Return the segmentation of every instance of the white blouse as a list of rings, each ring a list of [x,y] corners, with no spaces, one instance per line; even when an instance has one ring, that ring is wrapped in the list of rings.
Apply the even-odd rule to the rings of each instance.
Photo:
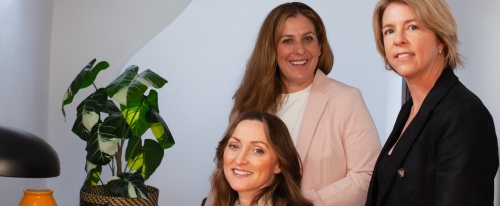
[[[311,85],[300,91],[288,94],[282,94],[282,98],[284,98],[284,102],[278,110],[276,115],[284,122],[288,129],[290,133],[292,139],[295,145],[297,141],[298,135],[302,121],[302,119],[305,109],[307,101],[311,89]]]

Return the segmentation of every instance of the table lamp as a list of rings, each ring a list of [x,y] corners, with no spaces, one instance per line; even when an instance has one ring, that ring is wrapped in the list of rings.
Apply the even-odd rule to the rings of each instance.
[[[40,178],[55,177],[60,175],[60,163],[58,155],[50,145],[41,138],[26,131],[12,127],[0,126],[0,176],[32,178]],[[43,192],[38,189],[27,189],[23,192],[25,193],[20,205],[30,205],[30,203],[26,204],[27,192],[34,194],[40,194]],[[49,190],[51,199],[52,197],[52,190]],[[40,201],[38,198],[36,201]]]

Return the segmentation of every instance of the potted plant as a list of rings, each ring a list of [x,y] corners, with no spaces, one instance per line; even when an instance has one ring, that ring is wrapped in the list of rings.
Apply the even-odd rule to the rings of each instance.
[[[158,94],[153,88],[159,89],[168,81],[149,69],[138,74],[138,66],[133,65],[128,68],[105,88],[99,88],[93,83],[100,72],[108,68],[109,64],[105,60],[95,64],[96,59],[92,59],[79,73],[66,91],[62,101],[62,112],[65,119],[66,117],[64,106],[70,104],[79,90],[93,85],[94,90],[90,95],[81,101],[77,108],[77,117],[71,130],[86,143],[86,162],[85,169],[87,174],[82,189],[90,186],[105,185],[114,197],[134,198],[139,197],[148,199],[149,193],[145,181],[151,176],[160,164],[164,155],[164,150],[172,147],[175,143],[172,135],[166,123],[160,115],[158,103]],[[111,169],[111,176],[105,184],[101,178],[102,166],[106,165]],[[142,138],[149,129],[155,138]],[[149,89],[149,94],[145,94]]]

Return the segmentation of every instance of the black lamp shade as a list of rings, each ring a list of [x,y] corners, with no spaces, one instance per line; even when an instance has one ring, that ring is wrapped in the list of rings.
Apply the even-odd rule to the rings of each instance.
[[[58,155],[55,151],[49,144],[39,137],[23,130],[11,127],[0,126],[0,176],[35,178],[58,177],[60,173],[60,164]]]

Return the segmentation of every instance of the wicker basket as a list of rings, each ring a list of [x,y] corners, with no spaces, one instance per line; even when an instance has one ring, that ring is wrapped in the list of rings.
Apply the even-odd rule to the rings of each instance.
[[[126,198],[113,196],[106,185],[99,185],[95,186],[87,187],[81,189],[80,194],[80,205],[83,206],[158,206],[159,191],[157,188],[147,185],[149,195],[149,199],[139,198]]]

